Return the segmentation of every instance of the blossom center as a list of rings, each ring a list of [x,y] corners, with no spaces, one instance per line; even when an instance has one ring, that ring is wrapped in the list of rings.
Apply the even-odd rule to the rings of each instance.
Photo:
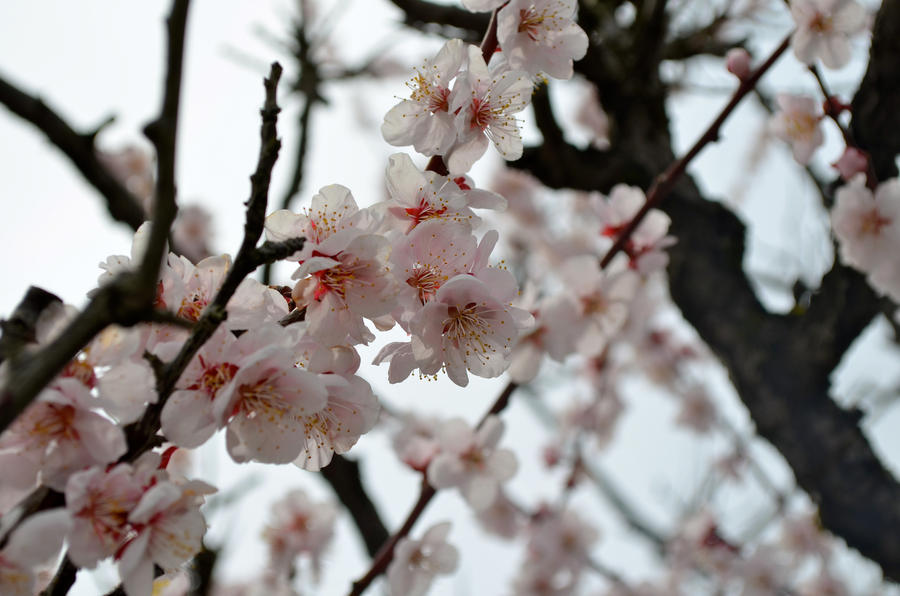
[[[432,269],[425,266],[418,266],[410,277],[406,279],[406,283],[417,290],[417,294],[419,302],[424,305],[433,298],[445,279],[445,277]]]
[[[202,312],[208,304],[208,298],[197,291],[189,296],[184,298],[177,314],[180,317],[189,321],[198,322]]]
[[[884,216],[875,208],[873,208],[864,215],[861,221],[860,228],[861,235],[879,236],[883,228],[891,224],[892,220]]]
[[[542,13],[538,13],[533,5],[526,9],[520,9],[520,22],[517,29],[518,33],[524,33],[533,41],[538,41],[538,36],[540,28],[546,16]]]
[[[811,31],[818,33],[827,33],[833,30],[834,26],[832,17],[826,15],[817,11],[810,21],[808,26]]]
[[[481,98],[472,98],[471,109],[472,113],[470,123],[470,128],[484,130],[490,125],[493,119],[493,115],[491,105],[489,101]]]

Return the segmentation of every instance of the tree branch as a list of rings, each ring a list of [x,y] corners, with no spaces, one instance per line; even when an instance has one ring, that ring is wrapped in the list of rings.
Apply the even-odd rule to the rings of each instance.
[[[136,230],[144,221],[146,217],[139,200],[120,183],[98,159],[94,145],[96,131],[85,133],[78,133],[53,110],[40,99],[21,91],[0,76],[0,101],[13,113],[32,124],[46,135],[50,142],[62,151],[87,181],[104,197],[108,211],[112,217]]]
[[[370,556],[375,557],[380,547],[388,541],[389,534],[374,505],[367,493],[361,479],[358,462],[335,454],[330,464],[319,471],[323,478],[327,481],[350,514],[365,544],[366,549]]]

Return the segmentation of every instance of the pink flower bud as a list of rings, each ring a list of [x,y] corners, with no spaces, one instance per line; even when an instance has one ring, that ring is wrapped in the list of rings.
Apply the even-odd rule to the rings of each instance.
[[[729,72],[735,75],[738,79],[743,80],[749,76],[751,71],[751,56],[745,49],[737,47],[729,50],[726,55],[726,67]]]

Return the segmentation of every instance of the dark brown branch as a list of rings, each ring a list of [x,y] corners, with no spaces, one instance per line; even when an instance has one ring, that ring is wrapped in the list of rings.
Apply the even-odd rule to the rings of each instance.
[[[327,481],[350,514],[365,544],[366,549],[370,556],[375,557],[381,546],[385,544],[389,537],[389,533],[369,496],[366,491],[361,479],[358,462],[335,454],[330,464],[321,470],[322,477]]]
[[[896,68],[900,58],[900,2],[883,2],[875,20],[868,69],[851,104],[852,113],[851,130],[860,147],[871,155],[878,180],[886,180],[897,175],[898,171],[895,162],[895,157],[900,151],[900,112],[896,108],[900,103],[900,71]]]
[[[13,357],[17,354],[27,345],[36,342],[35,327],[41,314],[49,307],[62,304],[61,299],[53,294],[35,286],[31,286],[8,319],[0,321],[0,328],[2,332],[0,339],[0,362]]]
[[[451,36],[458,36],[462,33],[466,40],[475,43],[488,27],[488,15],[483,13],[475,13],[450,5],[442,5],[422,0],[391,0],[392,3],[404,12],[404,23],[413,28],[428,32],[441,31],[448,26],[456,30],[447,33]]]
[[[175,169],[176,159],[176,140],[180,101],[187,16],[190,0],[174,0],[167,22],[167,63],[161,113],[156,119],[145,126],[144,133],[154,145],[157,153],[157,177],[151,230],[139,272],[140,278],[147,289],[155,288],[160,265],[163,259],[171,227],[177,213]]]
[[[94,143],[97,131],[78,133],[52,109],[39,98],[23,92],[0,76],[0,101],[12,112],[41,130],[53,144],[65,154],[86,180],[104,197],[108,211],[112,217],[136,230],[146,218],[139,200],[122,185],[119,181],[99,160],[95,150]]]

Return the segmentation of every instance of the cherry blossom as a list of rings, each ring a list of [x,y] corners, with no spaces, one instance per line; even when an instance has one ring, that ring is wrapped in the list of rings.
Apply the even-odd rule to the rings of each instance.
[[[34,514],[27,518],[17,527],[10,532],[8,540],[0,553],[0,592],[6,596],[32,596],[43,587],[37,584],[36,569],[56,558],[63,545],[63,541],[70,526],[70,520],[64,509],[52,509]]]
[[[227,426],[226,442],[229,453],[235,461],[242,462],[252,460],[271,463],[287,463],[293,461],[304,448],[306,441],[304,417],[319,412],[327,403],[327,389],[314,373],[293,367],[293,357],[286,351],[270,352],[261,348],[255,356],[244,362],[229,383],[218,392],[213,402],[213,416],[217,426]],[[264,341],[265,335],[260,334],[260,341]]]
[[[387,570],[387,579],[391,595],[396,596],[423,596],[429,589],[436,576],[452,573],[458,567],[459,551],[446,540],[451,528],[450,522],[443,522],[430,527],[418,541],[407,537],[401,538],[397,543],[392,560]]]
[[[436,488],[458,487],[462,495],[475,511],[482,511],[491,505],[497,496],[501,484],[513,477],[518,467],[515,456],[511,450],[496,448],[504,430],[504,423],[495,416],[489,416],[479,428],[474,430],[462,419],[453,419],[445,423],[440,431],[440,453],[431,460],[427,470],[428,481]]]
[[[430,462],[440,451],[439,432],[441,421],[433,417],[425,418],[410,414],[404,417],[402,425],[392,437],[392,446],[401,461],[415,470],[425,472]]]
[[[573,296],[563,293],[543,298],[532,312],[536,322],[533,330],[522,337],[513,349],[509,371],[510,378],[514,381],[522,383],[531,381],[538,373],[545,353],[557,362],[561,362],[569,355],[573,353],[577,342],[584,330],[578,314],[579,304]]]
[[[651,272],[664,269],[668,262],[668,257],[664,249],[674,244],[675,239],[667,234],[671,221],[667,214],[657,209],[651,209],[632,233],[624,247],[624,251],[629,257],[632,268],[645,275]],[[620,184],[614,187],[606,200],[601,200],[598,206],[598,213],[602,227],[601,234],[615,240],[645,204],[647,199],[641,189]]]
[[[464,78],[456,83],[450,97],[450,111],[457,114],[455,121],[459,138],[452,149],[445,153],[447,167],[453,176],[466,173],[486,151],[489,138],[505,160],[516,160],[522,155],[523,146],[515,115],[528,105],[533,88],[529,75],[523,71],[498,68],[489,71],[479,48],[475,46],[468,46],[468,68]]]
[[[359,437],[373,428],[377,420],[380,406],[369,384],[361,378],[355,375],[346,377],[335,374],[320,374],[319,379],[327,389],[328,397],[325,406],[316,412],[301,417],[305,433],[306,442],[294,463],[305,470],[317,471],[331,462],[333,455],[346,453],[355,445]]]
[[[790,41],[796,58],[806,64],[812,64],[819,58],[826,67],[834,69],[841,68],[849,62],[851,55],[850,38],[864,29],[866,13],[862,5],[853,0],[791,0],[790,5],[792,15],[797,27]]]
[[[614,260],[612,265],[604,270],[600,270],[598,258],[588,255],[582,255],[568,260],[563,264],[560,274],[567,288],[576,299],[579,305],[580,323],[584,330],[577,343],[578,352],[589,357],[601,354],[614,334],[620,330],[625,323],[628,316],[629,306],[639,287],[639,278],[634,272],[626,268],[622,260]]]
[[[779,109],[770,122],[770,129],[775,136],[791,145],[794,158],[797,162],[803,165],[807,164],[815,151],[825,140],[819,124],[822,118],[821,109],[814,99],[803,96],[783,94],[779,94],[776,99]]]
[[[130,596],[141,596],[152,592],[154,564],[166,571],[174,571],[200,551],[206,524],[199,510],[205,495],[216,490],[202,481],[175,481],[163,467],[164,461],[156,453],[145,453],[133,465],[119,464],[109,470],[94,468],[72,476],[66,487],[66,508],[72,520],[68,539],[70,547],[69,555],[78,566],[93,567],[105,557],[115,556],[125,592]]]
[[[93,465],[113,462],[127,450],[123,429],[94,411],[95,404],[88,389],[74,378],[61,378],[46,388],[0,437],[0,462],[2,466],[4,483],[22,489],[31,488],[39,481],[56,490],[63,490],[70,475]]]
[[[409,322],[412,335],[412,353],[421,372],[426,375],[435,374],[443,367],[452,381],[462,387],[468,383],[467,371],[481,377],[490,378],[498,376],[508,368],[511,350],[520,331],[529,327],[534,320],[529,313],[501,300],[511,300],[509,288],[515,289],[514,280],[506,271],[493,270],[497,281],[491,285],[472,275],[458,275],[442,285],[435,295]]]
[[[325,550],[330,544],[334,535],[334,527],[338,511],[331,502],[314,502],[302,489],[294,489],[273,504],[270,521],[263,530],[263,537],[269,548],[270,564],[273,571],[279,575],[288,576],[292,575],[295,561],[299,556],[308,556],[311,561],[314,574],[318,574],[321,564],[321,558]]]
[[[463,223],[473,227],[480,221],[468,207],[465,194],[457,184],[445,176],[441,176],[431,171],[423,172],[417,169],[407,154],[391,155],[386,173],[387,186],[392,200],[388,205],[387,210],[393,218],[403,224],[405,234],[409,234],[417,225],[430,220],[436,220]]]
[[[836,193],[834,206],[831,213],[832,226],[839,243],[839,252],[842,262],[866,271],[871,271],[877,268],[887,255],[895,254],[900,242],[900,181],[892,179],[879,185],[874,194],[866,187],[862,176],[858,176],[850,184],[840,187]]]
[[[543,506],[533,518],[530,525],[526,560],[522,569],[523,573],[516,583],[517,593],[536,594],[571,594],[577,586],[581,572],[588,563],[590,549],[600,536],[597,530],[579,516],[569,509],[557,511]]]
[[[119,574],[127,596],[140,596],[152,590],[154,564],[166,571],[172,571],[193,558],[202,548],[202,539],[206,529],[206,523],[199,509],[206,495],[216,490],[201,481],[191,481],[179,484],[163,480],[148,488],[127,518],[134,534],[128,538],[121,551],[117,553]]]
[[[524,70],[533,75],[543,72],[556,79],[571,79],[573,71],[572,63],[585,55],[588,45],[587,35],[575,22],[577,0],[511,0],[498,12],[497,31],[498,39],[504,55],[511,68]]]
[[[401,101],[388,112],[381,129],[383,137],[389,144],[397,146],[413,145],[417,152],[430,156],[446,152],[456,141],[457,133],[453,123],[454,117],[449,105],[450,85],[459,72],[466,57],[464,44],[461,40],[455,39],[447,42],[433,60],[426,60],[408,85],[412,91],[410,99]]]

